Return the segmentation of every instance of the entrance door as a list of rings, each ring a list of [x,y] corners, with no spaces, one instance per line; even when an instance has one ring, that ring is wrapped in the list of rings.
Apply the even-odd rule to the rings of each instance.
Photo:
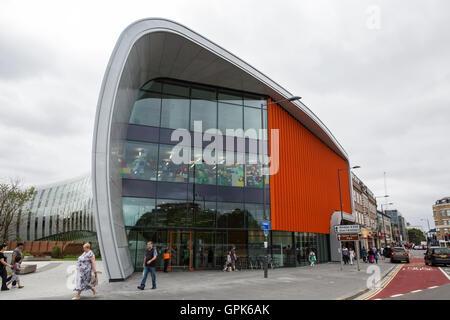
[[[175,230],[177,231],[170,231],[170,242],[171,254],[170,269],[190,269],[192,250],[192,242],[191,238],[193,233],[189,231]]]

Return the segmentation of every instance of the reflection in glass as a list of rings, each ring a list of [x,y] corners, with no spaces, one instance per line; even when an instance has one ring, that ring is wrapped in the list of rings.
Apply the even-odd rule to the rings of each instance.
[[[226,154],[230,155],[230,154],[234,156],[233,164],[227,164],[226,162],[225,153],[219,156],[218,157],[218,185],[223,186],[231,186],[244,187],[244,165],[238,163],[236,156],[238,156],[242,159],[245,159],[243,154],[237,153],[231,153],[227,152]]]
[[[259,129],[261,129],[262,128],[261,123],[261,109],[258,109],[246,107],[244,109],[244,130],[252,129],[256,130],[257,135],[259,136]]]
[[[237,203],[217,202],[217,227],[222,228],[243,228],[244,224],[245,215],[244,211],[244,207],[242,203]]]
[[[260,204],[250,204],[246,203],[245,206],[246,215],[247,223],[247,228],[252,229],[261,229],[261,223],[264,217],[264,206]]]
[[[191,183],[216,185],[216,171],[217,165],[216,163],[212,164],[208,164],[204,161],[202,161],[202,150],[194,148],[193,151],[193,162],[190,166],[190,178],[189,180]],[[193,180],[195,175],[195,181]]]
[[[191,102],[191,131],[194,131],[194,121],[202,121],[202,132],[212,128],[217,128],[217,102],[213,102],[204,100],[194,100],[194,98]]]
[[[187,203],[185,201],[164,199],[157,199],[157,205],[154,211],[155,221],[155,226],[173,226],[182,227],[186,226]]]
[[[178,129],[180,128],[185,129],[189,129],[189,104],[190,100],[186,98],[182,98],[174,96],[170,96],[164,95],[162,100],[161,121],[161,127],[165,128]]]
[[[216,223],[216,202],[212,202],[202,200],[189,203],[188,224],[189,226],[202,227],[215,227]]]
[[[138,198],[122,197],[123,205],[123,211],[125,226],[132,226],[151,227],[154,222],[152,217],[155,206],[155,200],[148,198]]]
[[[243,129],[243,107],[241,106],[233,105],[229,104],[219,103],[218,108],[219,106],[219,126],[218,126],[221,131],[223,135],[226,135],[226,129]]]
[[[152,93],[141,91],[138,98],[135,103],[133,107],[132,113],[130,119],[130,124],[145,125],[150,126],[159,127],[160,121],[161,95],[156,93]]]
[[[234,104],[238,105],[242,105],[242,96],[240,95],[222,92],[219,92],[218,97],[218,101],[222,103]]]
[[[168,83],[164,83],[163,88],[163,93],[173,95],[187,97],[189,97],[189,87],[184,85],[178,84]]]
[[[246,154],[246,159],[245,174],[246,178],[245,181],[245,185],[248,187],[259,188],[263,188],[263,186],[262,165],[258,162],[258,158],[256,155],[252,155]]]
[[[156,165],[158,154],[158,145],[154,144],[133,142],[127,141],[125,144],[125,153],[124,158],[121,163],[121,172],[122,178],[133,179],[152,180],[156,180]]]
[[[182,164],[176,165],[172,160],[173,146],[165,145],[161,144],[159,153],[158,176],[158,181],[177,182],[188,182],[188,172],[189,164]],[[181,157],[183,152],[182,150],[180,155]]]

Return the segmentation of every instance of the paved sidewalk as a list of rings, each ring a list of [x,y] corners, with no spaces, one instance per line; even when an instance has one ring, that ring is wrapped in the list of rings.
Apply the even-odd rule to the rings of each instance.
[[[376,266],[368,264],[361,263],[361,271],[357,271],[356,266],[344,265],[344,271],[340,271],[340,263],[326,263],[312,267],[282,268],[273,270],[269,269],[269,279],[263,279],[263,270],[247,270],[236,272],[208,271],[174,272],[166,274],[162,272],[157,272],[157,290],[150,290],[151,280],[149,275],[146,289],[142,292],[136,288],[140,282],[142,273],[135,273],[125,281],[111,283],[107,282],[104,275],[100,275],[99,295],[94,297],[91,292],[83,293],[82,299],[171,299],[182,300],[187,299],[202,300],[209,299],[240,300],[244,299],[248,300],[263,299],[271,300],[284,299],[318,299],[322,300],[347,298],[356,295],[366,289],[366,282],[371,274],[366,273],[368,266]],[[40,264],[36,273],[21,276],[25,288],[12,290],[0,293],[0,300],[19,299],[71,299],[74,293],[66,285],[69,276],[68,267],[73,266],[74,262],[53,261]],[[386,260],[379,263],[381,277],[387,273],[393,266]],[[100,260],[97,267],[99,271],[103,270]]]
[[[0,292],[0,300],[29,299],[36,299],[55,298],[66,296],[73,295],[73,291],[67,287],[67,282],[74,278],[74,273],[73,272],[76,261],[37,261],[35,262],[24,262],[24,264],[37,264],[37,269],[35,273],[26,274],[21,276],[21,284],[25,286],[22,289],[14,288],[7,291]],[[103,271],[102,261],[96,261],[98,271]],[[107,283],[107,280],[99,277],[100,283]]]
[[[343,299],[360,293],[366,289],[366,281],[371,274],[366,273],[369,264],[361,263],[361,271],[357,271],[356,266],[344,265],[344,271],[340,271],[340,263],[328,263],[310,267],[286,268],[269,270],[269,278],[263,279],[263,270],[247,270],[236,272],[208,271],[161,273],[157,273],[157,290],[151,290],[151,280],[149,276],[146,290],[141,291],[136,288],[140,283],[142,273],[136,273],[124,282],[106,283],[98,287],[100,295],[94,298],[89,292],[82,299],[171,299],[182,300],[186,299],[203,300],[215,299],[234,300],[261,300],[265,299],[270,300],[284,299],[288,300],[307,299],[318,299],[322,300],[337,299]],[[381,277],[394,267],[388,262],[380,261],[379,265]],[[59,299],[69,299],[71,296],[60,296]]]

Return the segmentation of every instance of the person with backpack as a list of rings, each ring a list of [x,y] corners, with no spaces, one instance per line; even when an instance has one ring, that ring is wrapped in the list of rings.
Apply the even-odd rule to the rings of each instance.
[[[153,246],[152,240],[147,243],[147,249],[145,253],[144,261],[143,266],[144,269],[143,276],[141,283],[141,285],[137,287],[138,289],[143,290],[144,290],[148,274],[150,272],[152,280],[152,288],[150,289],[156,289],[156,272],[155,274],[156,260],[158,255],[156,250]]]

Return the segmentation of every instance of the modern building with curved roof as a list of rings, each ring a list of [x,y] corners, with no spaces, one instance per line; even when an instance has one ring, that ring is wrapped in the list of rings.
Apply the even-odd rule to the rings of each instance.
[[[264,235],[261,229],[261,220],[270,220],[269,251],[272,262],[279,266],[295,266],[307,264],[310,249],[315,251],[319,262],[330,261],[330,230],[333,213],[340,210],[339,173],[343,211],[347,214],[352,213],[351,186],[348,156],[327,127],[300,101],[291,101],[292,94],[256,69],[216,44],[184,26],[170,20],[150,18],[135,22],[123,31],[113,51],[105,73],[98,101],[93,141],[92,174],[94,205],[99,243],[109,280],[122,280],[141,268],[146,242],[152,240],[160,252],[167,248],[170,252],[170,269],[184,268],[193,270],[222,267],[227,250],[234,244],[243,267],[257,267],[263,254]],[[215,147],[205,162],[206,152],[213,143]]]
[[[64,239],[72,233],[77,232],[87,232],[95,236],[95,227],[93,211],[92,183],[90,174],[79,177],[36,187],[36,191],[31,200],[24,204],[13,221],[13,226],[10,230],[8,237],[10,239],[19,239],[23,241],[29,241],[44,240],[51,237]]]

